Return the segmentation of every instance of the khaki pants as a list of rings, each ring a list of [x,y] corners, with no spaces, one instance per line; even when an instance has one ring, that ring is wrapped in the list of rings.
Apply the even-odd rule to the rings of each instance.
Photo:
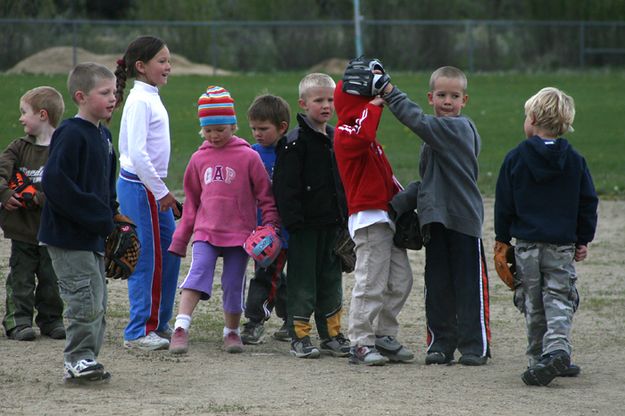
[[[61,296],[66,306],[64,314],[67,334],[64,355],[65,362],[75,363],[83,359],[96,359],[98,355],[103,342],[105,327],[105,317],[107,301],[107,291],[103,257],[95,252],[64,249],[48,245],[48,249],[54,270],[58,277],[59,287]]]
[[[353,290],[350,309],[348,334],[352,345],[362,346],[366,345],[371,346],[375,344],[375,336],[397,336],[399,325],[397,318],[412,288],[413,278],[406,250],[395,247],[393,243],[393,232],[388,223],[376,223],[364,228],[356,230],[354,237],[356,248],[355,282]]]

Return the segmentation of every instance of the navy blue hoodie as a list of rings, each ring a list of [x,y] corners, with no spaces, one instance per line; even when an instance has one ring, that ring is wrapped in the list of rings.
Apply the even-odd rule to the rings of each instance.
[[[53,134],[49,150],[49,157],[44,169],[42,184],[46,199],[42,212],[38,238],[42,243],[66,249],[103,252],[105,239],[113,229],[113,216],[117,209],[116,194],[116,158],[111,139],[111,132],[104,126],[96,126],[91,122],[75,117],[62,122]]]
[[[512,237],[528,241],[558,244],[568,244],[585,245],[593,240],[597,222],[597,212],[598,200],[590,173],[585,160],[564,138],[546,141],[536,135],[522,142],[506,155],[497,180],[495,208],[495,226],[496,240],[508,243]]]

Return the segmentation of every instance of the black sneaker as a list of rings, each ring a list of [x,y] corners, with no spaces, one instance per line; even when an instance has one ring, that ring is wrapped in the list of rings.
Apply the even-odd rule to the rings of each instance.
[[[20,326],[11,330],[8,335],[9,339],[21,341],[30,341],[35,340],[36,336],[35,332],[32,327],[28,326]]]
[[[293,339],[291,343],[291,349],[290,354],[298,358],[318,358],[320,355],[320,350],[311,343],[309,335],[299,339]]]
[[[561,377],[577,377],[581,372],[581,367],[575,364],[571,363],[567,369],[558,376]]]
[[[346,357],[350,355],[350,341],[345,338],[340,332],[339,334],[334,337],[331,337],[322,341],[320,347],[321,352],[337,357]]]
[[[67,384],[95,384],[109,382],[111,375],[105,371],[103,365],[91,359],[83,359],[73,364],[68,362],[64,363],[64,382]]]
[[[265,329],[263,323],[258,323],[251,321],[249,321],[243,325],[243,329],[241,333],[241,339],[243,344],[250,345],[257,345],[262,343],[264,339],[264,335]]]
[[[445,364],[448,365],[453,365],[453,356],[448,356],[441,352],[431,352],[426,355],[425,362],[426,365],[430,365],[434,364],[441,365]]]
[[[279,330],[275,331],[273,334],[273,338],[279,341],[290,342],[291,338],[286,321],[285,320]]]
[[[487,357],[485,356],[481,356],[470,354],[463,354],[458,361],[458,363],[467,366],[480,366],[485,365],[487,361]]]
[[[566,372],[570,365],[570,357],[564,350],[558,350],[544,356],[539,363],[524,372],[521,377],[523,381],[526,385],[539,386],[546,386],[556,377]]]

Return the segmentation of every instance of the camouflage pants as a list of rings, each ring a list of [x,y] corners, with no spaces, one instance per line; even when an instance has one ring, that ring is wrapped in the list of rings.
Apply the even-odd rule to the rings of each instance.
[[[575,285],[576,277],[575,268],[573,262],[575,248],[573,244],[561,245],[531,242],[518,240],[515,250],[517,275],[522,283],[522,293],[517,294],[524,297],[523,303],[527,329],[528,345],[526,353],[528,357],[530,366],[536,364],[544,354],[558,350],[564,350],[570,355],[572,351],[570,340],[573,315],[577,307],[579,299]]]

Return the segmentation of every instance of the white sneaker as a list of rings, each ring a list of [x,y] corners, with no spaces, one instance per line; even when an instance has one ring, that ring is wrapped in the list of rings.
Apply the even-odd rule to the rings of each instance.
[[[109,381],[111,377],[109,373],[105,371],[103,365],[92,359],[83,359],[75,363],[65,362],[64,367],[64,382],[68,384],[95,384]]]
[[[149,351],[168,349],[169,345],[169,340],[160,337],[154,332],[150,332],[149,334],[143,337],[133,340],[124,340],[124,347],[128,349],[137,349]]]

